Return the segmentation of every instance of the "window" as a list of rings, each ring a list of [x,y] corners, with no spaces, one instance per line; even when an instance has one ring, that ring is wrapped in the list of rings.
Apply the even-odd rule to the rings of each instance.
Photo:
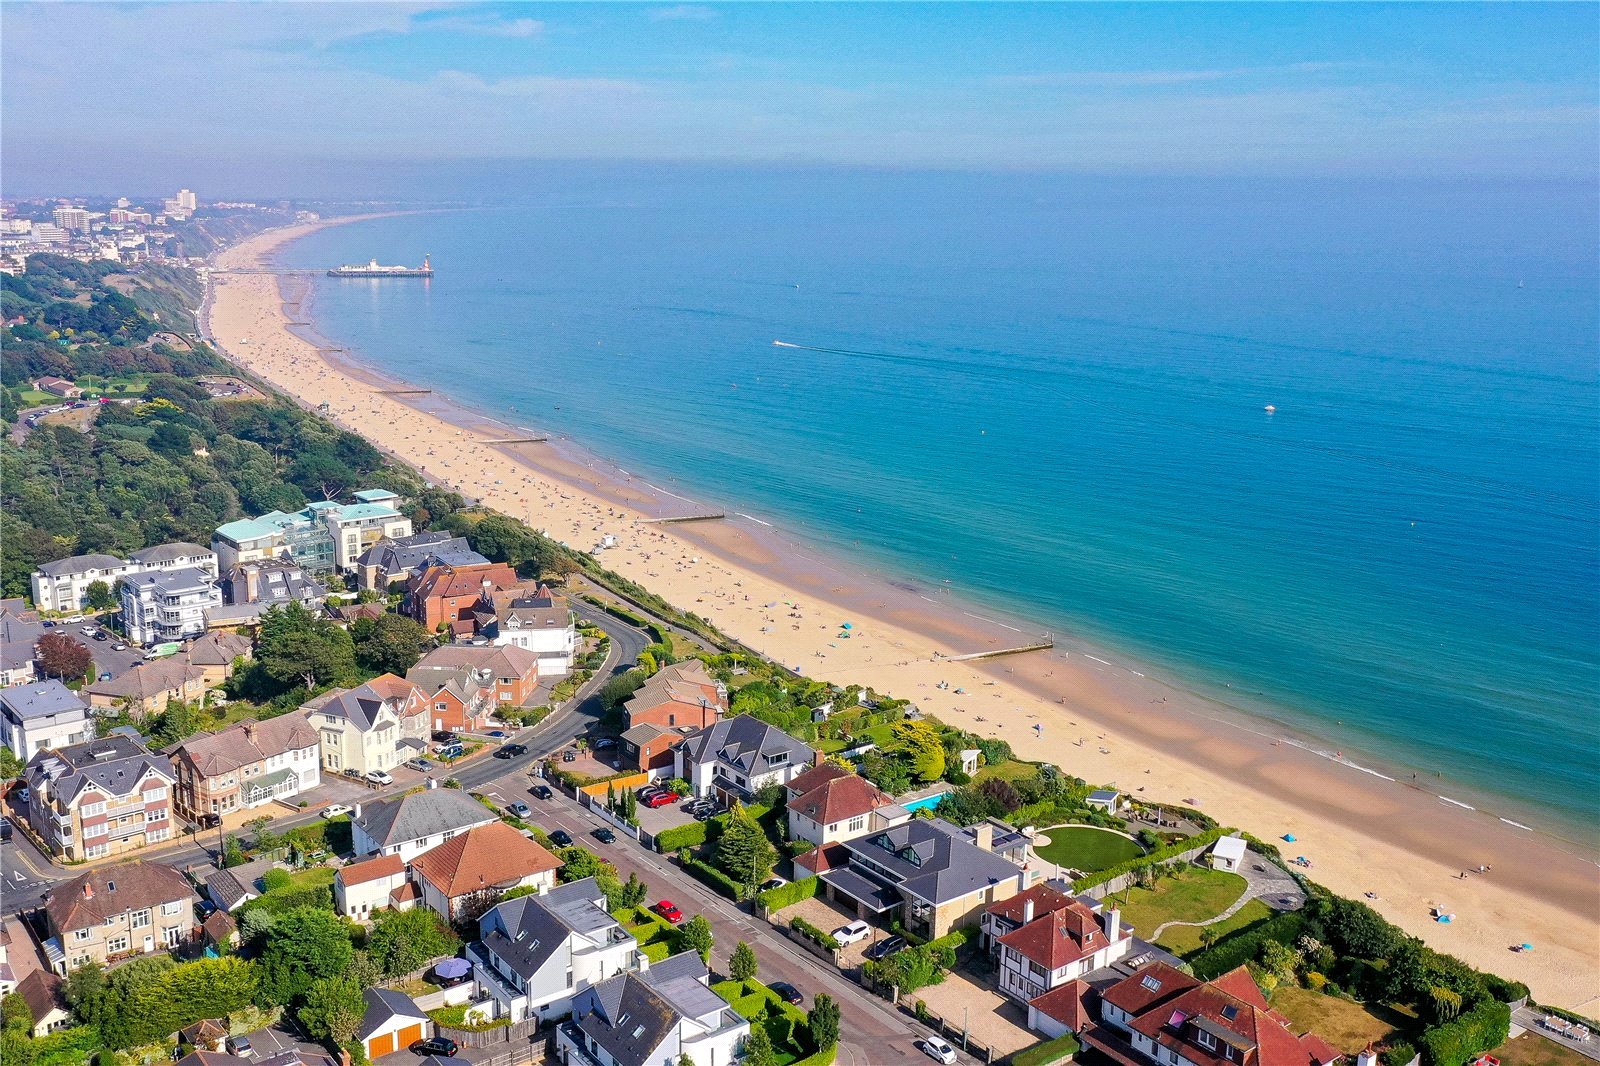
[[[858,832],[864,830],[866,823],[866,816],[858,816],[849,820],[848,827],[848,831],[853,832]]]
[[[165,916],[177,914],[181,911],[183,905],[181,901],[176,900],[162,904],[161,909],[161,914]]]
[[[130,926],[135,929],[148,927],[151,923],[151,919],[152,913],[150,909],[132,912]]]
[[[92,825],[84,826],[83,836],[87,837],[98,837],[106,835],[107,831],[107,824],[103,822]]]
[[[85,928],[74,930],[73,935],[73,939],[78,942],[86,941],[90,939],[92,934],[92,930]]]
[[[126,952],[129,948],[129,938],[127,934],[122,934],[108,940],[107,945],[107,954],[115,954]]]
[[[167,809],[163,807],[159,809],[145,811],[145,823],[152,823],[165,821],[167,817]]]
[[[1198,1045],[1208,1050],[1214,1050],[1217,1045],[1217,1041],[1214,1035],[1202,1029],[1197,1028],[1195,1032],[1195,1040]]]
[[[107,808],[106,802],[102,800],[96,802],[84,804],[80,810],[81,816],[88,817],[104,814]]]
[[[182,928],[179,926],[171,926],[163,930],[162,937],[163,944],[169,948],[177,947],[182,938]]]
[[[144,793],[144,800],[146,803],[164,800],[167,796],[168,790],[164,787],[149,790]]]

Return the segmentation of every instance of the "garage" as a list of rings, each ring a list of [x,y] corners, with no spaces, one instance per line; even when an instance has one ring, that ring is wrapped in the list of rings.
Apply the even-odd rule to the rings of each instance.
[[[376,1059],[382,1056],[392,1053],[396,1050],[396,1037],[394,1033],[388,1033],[369,1038],[366,1045],[369,1059]]]
[[[424,1038],[423,1027],[419,1022],[402,1029],[399,1033],[397,1050],[407,1049],[412,1044]]]
[[[367,989],[363,993],[366,1010],[357,1034],[366,1050],[369,1059],[376,1061],[384,1056],[405,1050],[413,1043],[426,1037],[431,1026],[426,1014],[407,996],[397,991],[385,989]]]

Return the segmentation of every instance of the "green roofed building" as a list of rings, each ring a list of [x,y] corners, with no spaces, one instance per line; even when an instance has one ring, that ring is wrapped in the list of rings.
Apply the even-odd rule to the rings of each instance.
[[[357,557],[381,539],[411,536],[412,524],[397,508],[398,496],[389,490],[365,489],[352,494],[357,502],[346,504],[330,501],[317,501],[294,513],[274,511],[261,516],[225,523],[215,531],[211,545],[224,572],[240,563],[279,558],[286,554],[306,572],[353,571]]]

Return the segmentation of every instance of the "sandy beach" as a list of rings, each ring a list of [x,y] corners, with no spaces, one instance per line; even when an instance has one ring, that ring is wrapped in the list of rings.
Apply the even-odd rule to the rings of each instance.
[[[588,550],[607,534],[619,542],[603,554],[605,564],[784,664],[821,679],[859,683],[914,702],[953,725],[1007,739],[1022,757],[1050,761],[1070,773],[1153,799],[1189,800],[1222,822],[1271,840],[1293,832],[1291,852],[1310,858],[1310,877],[1349,897],[1376,892],[1381,913],[1436,948],[1530,985],[1541,1002],[1592,1010],[1600,989],[1600,869],[1586,850],[1299,746],[1285,731],[1230,718],[1202,699],[1076,649],[960,663],[953,656],[1029,643],[1034,637],[967,612],[934,589],[897,588],[832,561],[745,516],[683,525],[655,522],[706,508],[637,478],[605,471],[557,442],[495,446],[508,427],[435,398],[383,395],[381,380],[292,331],[284,300],[302,298],[306,283],[265,272],[276,249],[315,228],[345,220],[275,230],[217,254],[207,308],[210,337],[231,360],[308,405],[327,404],[329,417],[441,482],[574,546]],[[1435,907],[1457,915],[1449,926],[1432,920]],[[853,622],[849,639],[839,639],[843,619]],[[1533,952],[1510,951],[1526,941]]]

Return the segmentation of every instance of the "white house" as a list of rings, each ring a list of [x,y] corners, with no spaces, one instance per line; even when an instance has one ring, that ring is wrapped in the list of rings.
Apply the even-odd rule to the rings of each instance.
[[[650,1066],[687,1060],[697,1066],[726,1066],[735,1061],[737,1051],[750,1032],[750,1023],[735,1012],[728,1003],[708,987],[709,974],[696,952],[686,950],[642,971],[624,973],[581,991],[573,1000],[573,1019],[557,1028],[557,1053],[565,1063],[584,1062],[584,1057],[603,1066]]]
[[[1026,1004],[1059,987],[1120,960],[1132,945],[1131,929],[1120,922],[1120,912],[1115,906],[1103,905],[1098,914],[1076,899],[1035,918],[1035,900],[1024,898],[1021,926],[999,938],[999,991]]]
[[[378,803],[357,805],[352,818],[353,851],[358,856],[375,854],[396,855],[406,862],[466,831],[499,820],[494,813],[464,792],[456,789],[438,788],[416,792]]]
[[[1217,840],[1210,855],[1210,861],[1213,869],[1237,873],[1242,867],[1247,853],[1247,843],[1242,837],[1235,835],[1228,835]]]
[[[556,596],[542,585],[531,595],[521,591],[497,592],[490,595],[495,617],[485,631],[493,644],[520,647],[537,655],[539,675],[543,678],[559,678],[567,675],[572,668],[579,645],[574,616],[564,597]]]
[[[42,748],[61,748],[91,739],[96,735],[87,705],[58,680],[13,686],[0,691],[0,738],[20,761],[27,762]]]
[[[378,856],[343,866],[336,872],[333,887],[335,910],[342,916],[364,922],[370,919],[372,912],[386,907],[397,910],[408,910],[416,901],[417,893],[408,880],[406,862],[397,854]]]
[[[350,769],[361,775],[377,771],[387,772],[411,757],[423,755],[427,746],[427,700],[419,688],[392,674],[383,674],[356,688],[325,693],[304,704],[310,723],[319,731],[323,772],[336,775]]]
[[[689,735],[674,751],[676,775],[690,782],[697,797],[715,793],[723,799],[747,802],[761,789],[770,784],[782,785],[809,769],[816,755],[813,749],[773,726],[747,715],[717,721]]]
[[[155,569],[123,577],[120,589],[121,608],[124,630],[131,643],[148,644],[184,640],[201,636],[207,631],[206,612],[222,605],[222,594],[213,575],[192,566],[172,569]]]
[[[78,611],[87,607],[88,587],[96,581],[104,582],[110,589],[121,578],[138,570],[136,563],[110,555],[97,553],[71,557],[42,564],[30,577],[33,602],[41,611]]]

